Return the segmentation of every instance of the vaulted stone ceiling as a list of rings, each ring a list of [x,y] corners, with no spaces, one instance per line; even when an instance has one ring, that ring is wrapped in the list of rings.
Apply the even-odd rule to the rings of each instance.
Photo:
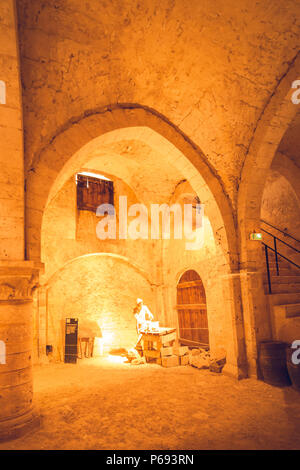
[[[81,115],[86,111],[112,103],[137,103],[153,108],[164,115],[190,137],[200,148],[223,181],[225,189],[234,203],[242,167],[253,132],[266,105],[282,76],[286,74],[299,50],[300,42],[300,0],[217,0],[213,1],[185,0],[110,0],[105,1],[87,0],[17,0],[21,49],[26,159],[28,165],[33,157],[59,130],[67,121]]]
[[[139,141],[133,140],[127,141],[120,141],[106,147],[104,146],[89,159],[85,165],[86,168],[114,175],[124,180],[144,203],[164,203],[169,202],[176,187],[185,177],[172,164],[168,155],[163,155],[154,151],[151,147]]]

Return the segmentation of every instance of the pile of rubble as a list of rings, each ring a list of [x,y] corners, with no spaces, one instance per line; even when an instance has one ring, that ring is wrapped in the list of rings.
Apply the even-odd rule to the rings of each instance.
[[[208,350],[201,348],[190,349],[186,346],[170,346],[161,348],[160,353],[161,358],[153,357],[147,357],[143,354],[142,356],[135,348],[128,350],[122,348],[120,349],[110,351],[110,354],[119,355],[127,358],[126,362],[136,366],[150,362],[162,365],[164,367],[172,367],[182,365],[188,365],[200,369],[208,369],[212,372],[221,373],[226,361],[226,352],[224,349],[220,348],[216,350],[212,353]],[[149,349],[148,353],[152,352],[154,354],[159,353],[155,350],[151,351]]]
[[[212,354],[211,352],[205,349],[199,348],[197,349],[192,349],[189,354],[189,361],[190,365],[199,369],[208,369],[212,372],[221,373],[224,366],[226,362],[226,353],[224,349],[219,349]]]

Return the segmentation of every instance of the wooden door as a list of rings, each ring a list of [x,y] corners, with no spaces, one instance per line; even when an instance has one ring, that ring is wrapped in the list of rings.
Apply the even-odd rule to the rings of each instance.
[[[177,306],[179,323],[180,339],[183,344],[199,346],[209,346],[209,336],[207,316],[207,310],[205,290],[201,279],[197,272],[193,270],[187,270],[182,276],[177,286]]]

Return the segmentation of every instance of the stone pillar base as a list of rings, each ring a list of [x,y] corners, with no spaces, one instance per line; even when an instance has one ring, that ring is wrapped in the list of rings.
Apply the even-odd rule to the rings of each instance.
[[[233,364],[226,363],[222,371],[223,374],[234,378],[238,380],[240,380],[248,377],[247,367],[245,365],[244,367],[235,365]]]
[[[40,424],[40,419],[38,415],[32,410],[20,416],[4,420],[0,422],[0,442],[6,441],[18,438],[22,436],[30,431],[37,429]]]

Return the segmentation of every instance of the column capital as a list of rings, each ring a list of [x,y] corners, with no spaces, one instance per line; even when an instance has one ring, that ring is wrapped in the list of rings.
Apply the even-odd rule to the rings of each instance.
[[[31,301],[34,289],[38,288],[39,280],[39,274],[43,269],[43,264],[30,261],[20,261],[0,260],[0,302],[18,302]]]

